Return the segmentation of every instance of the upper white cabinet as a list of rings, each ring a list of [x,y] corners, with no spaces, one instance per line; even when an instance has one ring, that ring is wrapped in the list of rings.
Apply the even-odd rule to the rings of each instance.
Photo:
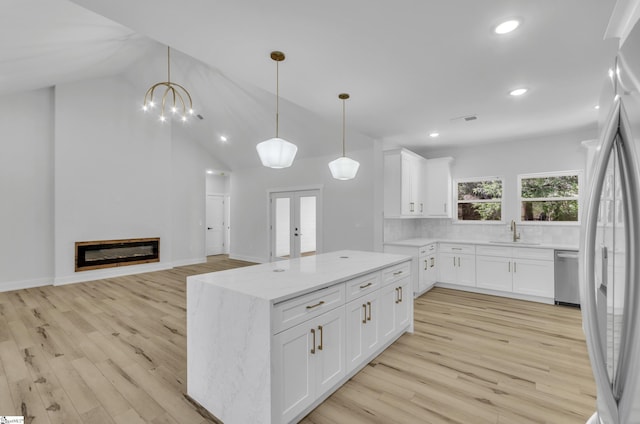
[[[417,218],[424,217],[425,211],[425,169],[426,159],[406,149],[384,151],[384,217],[389,218]]]
[[[452,157],[443,157],[426,160],[425,172],[424,173],[425,177],[424,182],[426,187],[425,194],[425,217],[434,218],[450,218],[452,215],[452,183],[450,166],[453,159]]]

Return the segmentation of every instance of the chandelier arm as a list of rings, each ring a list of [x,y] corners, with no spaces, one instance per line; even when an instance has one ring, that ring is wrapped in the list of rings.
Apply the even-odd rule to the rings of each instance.
[[[166,88],[167,87],[163,94],[162,98],[161,107],[161,116],[164,116],[165,114],[165,108],[167,95],[172,91],[174,90],[172,86],[170,84],[166,84]]]
[[[181,85],[176,83],[172,83],[170,84],[181,89],[187,97],[189,104],[189,108],[192,109],[192,99],[190,93]]]
[[[173,90],[174,98],[174,105],[176,97],[179,101],[182,107],[182,116],[185,117],[186,117],[186,105],[183,97],[180,91],[175,89]]]

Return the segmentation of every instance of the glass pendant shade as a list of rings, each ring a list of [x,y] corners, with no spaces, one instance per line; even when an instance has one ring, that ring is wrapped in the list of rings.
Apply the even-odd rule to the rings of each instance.
[[[356,175],[359,168],[359,162],[356,161],[347,157],[343,156],[329,163],[328,165],[332,174],[333,178],[340,180],[349,180],[355,178]]]
[[[275,137],[257,144],[256,149],[262,163],[265,167],[275,168],[277,169],[290,167],[294,160],[297,150],[297,146],[281,138]]]

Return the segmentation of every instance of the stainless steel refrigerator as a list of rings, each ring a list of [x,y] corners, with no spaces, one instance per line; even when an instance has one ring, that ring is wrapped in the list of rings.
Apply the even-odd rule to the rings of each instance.
[[[640,149],[640,23],[634,28],[621,47],[610,73],[610,80],[603,92],[600,107],[607,119],[601,119],[599,143],[590,178],[590,189],[584,206],[580,264],[580,291],[584,330],[597,388],[597,412],[589,419],[588,424],[640,424],[640,170],[638,153]]]

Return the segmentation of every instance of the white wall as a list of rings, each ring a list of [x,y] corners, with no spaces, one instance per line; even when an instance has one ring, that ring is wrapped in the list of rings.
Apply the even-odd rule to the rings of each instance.
[[[24,287],[50,284],[53,276],[53,118],[53,92],[50,88],[25,92],[0,98],[0,128],[2,132],[2,140],[0,144],[0,197],[2,205],[0,209],[0,291]]]
[[[374,167],[374,148],[350,152],[349,156],[360,162],[360,168],[356,179],[348,181],[339,181],[332,178],[327,164],[336,156],[299,159],[289,168],[277,170],[263,167],[234,171],[231,177],[231,257],[259,262],[269,261],[268,206],[268,189],[294,188],[314,186],[323,186],[323,252],[345,249],[374,250],[374,218],[377,208],[381,214],[381,206],[376,206],[374,200],[374,175],[382,171]]]
[[[454,156],[451,170],[453,179],[469,177],[498,176],[504,178],[503,195],[504,200],[503,221],[519,220],[519,210],[517,187],[517,174],[572,170],[585,170],[587,150],[581,146],[581,142],[596,137],[594,130],[581,132],[560,134],[529,140],[450,148],[433,148],[415,151],[428,158]],[[419,220],[419,232],[414,236],[442,238],[465,239],[508,237],[508,232],[505,225],[485,224],[452,224],[451,220],[435,219]],[[578,244],[579,238],[579,225],[549,225],[528,223],[519,227],[523,238],[531,241]],[[416,230],[416,223],[393,220],[385,220],[385,242],[406,238],[407,233]]]

